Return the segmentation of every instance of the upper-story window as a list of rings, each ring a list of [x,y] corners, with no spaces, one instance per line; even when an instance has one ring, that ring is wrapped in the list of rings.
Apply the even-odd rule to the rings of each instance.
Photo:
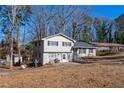
[[[71,42],[62,42],[62,46],[71,46]]]
[[[56,41],[48,41],[48,46],[58,46],[58,42]]]

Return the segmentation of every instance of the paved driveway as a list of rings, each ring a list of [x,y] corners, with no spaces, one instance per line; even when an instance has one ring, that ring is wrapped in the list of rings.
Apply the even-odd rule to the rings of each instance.
[[[15,74],[23,74],[30,73],[34,71],[35,71],[35,69],[27,70],[6,70],[0,69],[0,75]]]
[[[10,74],[12,71],[0,69],[0,75]]]
[[[0,75],[4,75],[13,74],[24,74],[31,73],[35,71],[47,68],[59,67],[72,66],[79,65],[79,63],[75,63],[72,62],[68,63],[60,63],[52,64],[51,66],[47,67],[44,66],[39,68],[33,68],[29,70],[9,70],[5,69],[7,70],[1,69],[0,70]]]

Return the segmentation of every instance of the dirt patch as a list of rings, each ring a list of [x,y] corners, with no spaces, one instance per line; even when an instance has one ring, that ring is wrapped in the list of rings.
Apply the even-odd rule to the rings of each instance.
[[[32,73],[24,74],[20,74],[4,75],[0,75],[0,87],[36,87],[124,87],[124,69],[124,65],[114,65],[90,64],[81,64],[83,65],[63,66],[55,66],[43,68],[43,67],[36,69],[38,70],[33,70]]]

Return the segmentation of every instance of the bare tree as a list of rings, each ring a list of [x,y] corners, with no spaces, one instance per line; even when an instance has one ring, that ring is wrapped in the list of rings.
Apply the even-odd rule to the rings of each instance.
[[[11,37],[13,41],[13,33],[15,33],[16,31],[17,35],[17,39],[16,37],[17,41],[17,45],[19,58],[20,60],[20,48],[19,44],[20,46],[19,41],[20,43],[19,38],[19,30],[20,26],[24,25],[29,19],[28,19],[31,13],[30,8],[29,6],[0,6],[2,7],[1,10],[3,11],[0,12],[1,18],[3,21],[2,23],[5,27],[5,24],[7,28],[8,26],[10,33],[11,31]],[[10,54],[11,58],[10,56],[11,60],[10,62],[11,64],[11,68],[13,64],[12,65],[13,55],[13,46],[11,46],[11,56]]]
[[[59,7],[55,8],[56,12],[56,14],[53,20],[56,27],[57,32],[63,32],[61,33],[66,34],[66,29],[71,19],[71,17],[76,9],[78,7],[76,6],[60,6],[62,7],[57,8]]]
[[[83,10],[79,11],[81,10],[76,10],[73,15],[71,20],[72,30],[72,38],[78,40],[76,39],[80,39],[80,34],[81,36],[84,31],[84,27],[89,26],[87,27],[91,27],[92,22],[92,18],[89,16],[88,15],[86,9]],[[77,17],[77,15],[78,15],[78,16]],[[89,32],[88,31],[88,33],[89,33]]]

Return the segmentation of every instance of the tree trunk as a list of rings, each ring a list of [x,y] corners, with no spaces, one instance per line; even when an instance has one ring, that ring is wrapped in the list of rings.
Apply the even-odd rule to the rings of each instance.
[[[20,64],[20,60],[21,62],[20,58],[21,56],[20,49],[19,36],[19,27],[16,27],[17,37],[17,47],[19,59],[18,63],[19,61],[19,66]]]
[[[23,47],[25,50],[25,34],[26,36],[25,31],[25,26],[24,28],[23,39]]]
[[[10,51],[9,51],[8,55],[9,53],[10,61],[10,68],[14,67],[13,66],[13,39],[12,32],[9,32],[8,35],[9,47],[8,47]]]
[[[14,6],[13,9],[14,7],[13,16],[13,25],[17,34],[17,38],[16,36],[17,42],[17,47],[19,60],[19,66],[20,64],[20,55],[21,57],[20,53],[21,54],[20,51],[19,36],[19,25],[18,27],[19,23],[18,25],[18,20],[14,19],[16,18],[16,8],[18,7]],[[15,21],[16,21],[16,22],[15,23]]]

